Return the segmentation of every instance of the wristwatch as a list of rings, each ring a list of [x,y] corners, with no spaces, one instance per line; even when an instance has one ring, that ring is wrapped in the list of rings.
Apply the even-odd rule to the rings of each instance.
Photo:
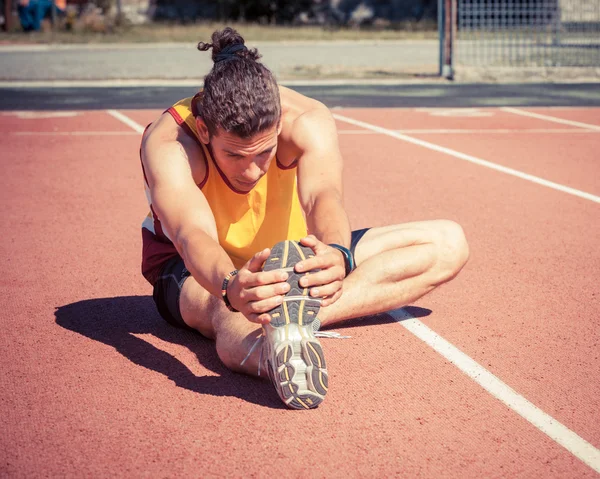
[[[329,246],[334,248],[338,250],[343,254],[344,258],[345,268],[345,273],[347,277],[356,267],[354,257],[351,251],[345,247],[338,244],[329,244]]]

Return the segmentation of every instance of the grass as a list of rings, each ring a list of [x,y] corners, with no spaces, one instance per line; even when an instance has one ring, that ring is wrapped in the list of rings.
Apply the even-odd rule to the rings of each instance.
[[[434,24],[408,22],[385,29],[355,29],[351,28],[331,29],[310,26],[304,27],[267,26],[253,24],[219,23],[199,23],[191,25],[169,25],[160,23],[123,27],[105,27],[99,24],[92,27],[80,28],[70,31],[61,30],[51,31],[50,27],[44,31],[28,33],[17,31],[0,33],[0,43],[53,43],[64,44],[87,43],[138,43],[161,42],[196,42],[202,40],[209,40],[212,32],[227,25],[239,30],[247,41],[269,41],[273,42],[286,41],[327,41],[352,40],[356,41],[437,39],[437,30]]]

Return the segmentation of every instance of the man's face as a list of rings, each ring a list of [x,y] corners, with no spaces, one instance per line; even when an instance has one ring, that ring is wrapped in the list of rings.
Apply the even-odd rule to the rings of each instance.
[[[279,130],[277,126],[249,138],[243,139],[233,134],[220,131],[210,139],[210,143],[215,161],[235,189],[244,192],[248,192],[254,188],[262,176],[266,174],[272,161],[276,154]]]

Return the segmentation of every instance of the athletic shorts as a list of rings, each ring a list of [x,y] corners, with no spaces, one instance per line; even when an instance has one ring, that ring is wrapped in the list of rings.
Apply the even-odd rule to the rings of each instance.
[[[161,272],[154,286],[153,295],[153,299],[162,318],[175,327],[196,331],[185,323],[180,312],[179,304],[181,292],[184,282],[191,274],[187,269],[181,257],[175,256],[166,263]],[[352,232],[350,251],[354,254],[357,245],[369,228],[358,230]]]

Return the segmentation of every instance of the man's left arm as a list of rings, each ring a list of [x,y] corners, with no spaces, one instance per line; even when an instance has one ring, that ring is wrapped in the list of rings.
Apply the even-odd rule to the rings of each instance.
[[[342,182],[343,162],[338,143],[338,135],[334,120],[329,110],[324,107],[307,112],[297,119],[294,125],[292,139],[300,151],[298,163],[298,192],[300,201],[306,216],[308,230],[311,236],[302,240],[302,244],[311,247],[316,253],[315,257],[300,264],[298,270],[303,271],[318,268],[323,271],[307,276],[312,296],[326,296],[322,306],[332,305],[341,295],[342,281],[346,274],[344,255],[328,244],[338,244],[350,248],[351,230],[349,221],[343,205],[343,186]]]
[[[293,140],[301,151],[298,163],[298,191],[300,201],[305,213],[309,232],[325,244],[334,243],[349,247],[350,243],[351,231],[349,221],[343,205],[343,186],[342,182],[343,162],[338,143],[338,137],[335,121],[328,109],[324,108],[307,112],[299,118],[294,126]]]

